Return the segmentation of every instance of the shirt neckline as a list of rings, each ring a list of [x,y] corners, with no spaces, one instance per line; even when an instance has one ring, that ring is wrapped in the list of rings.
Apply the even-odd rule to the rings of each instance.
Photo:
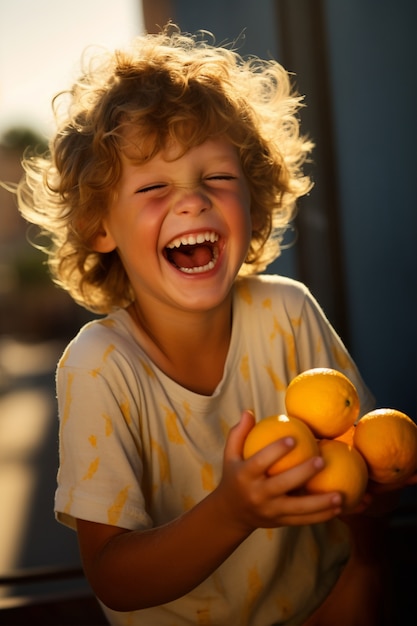
[[[232,328],[229,348],[225,362],[222,378],[211,395],[204,395],[190,390],[180,384],[163,372],[151,359],[146,352],[142,345],[140,335],[132,318],[126,309],[119,309],[115,314],[123,325],[127,333],[132,337],[142,356],[146,361],[148,366],[154,371],[155,375],[158,379],[168,391],[171,398],[183,403],[185,399],[192,401],[195,410],[200,404],[202,409],[207,403],[211,403],[223,394],[230,380],[231,375],[236,369],[243,337],[239,334],[241,310],[237,303],[237,298],[236,291],[234,288],[232,302]]]

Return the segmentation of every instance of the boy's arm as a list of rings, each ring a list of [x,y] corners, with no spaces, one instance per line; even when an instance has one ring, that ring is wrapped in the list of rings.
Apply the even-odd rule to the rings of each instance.
[[[143,531],[128,530],[87,521],[77,520],[80,549],[87,578],[99,599],[112,609],[122,611],[137,610],[169,602],[187,593],[203,581],[258,527],[276,527],[286,525],[302,525],[322,522],[340,514],[340,494],[296,496],[288,494],[302,485],[322,467],[320,459],[314,458],[290,470],[274,476],[267,476],[268,467],[290,450],[294,442],[282,439],[270,445],[246,461],[242,459],[243,442],[253,425],[253,417],[248,413],[244,413],[238,425],[231,430],[225,448],[223,475],[218,487],[191,510],[166,525]]]
[[[97,596],[109,607],[119,611],[136,610],[169,602],[187,593],[211,574],[233,551],[245,538],[245,532],[241,529],[224,523],[222,506],[214,491],[203,501],[180,518],[166,525],[145,531],[128,531],[116,527],[81,520],[77,520],[78,538],[86,575]]]

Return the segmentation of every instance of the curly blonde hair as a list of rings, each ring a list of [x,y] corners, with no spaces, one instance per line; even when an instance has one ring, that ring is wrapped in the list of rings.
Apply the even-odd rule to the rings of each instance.
[[[103,217],[116,193],[121,173],[121,157],[124,129],[134,130],[137,146],[146,146],[146,159],[152,158],[171,138],[180,143],[185,150],[214,137],[225,137],[236,146],[249,187],[254,228],[248,256],[239,275],[260,272],[279,255],[283,233],[294,215],[297,198],[307,193],[311,185],[301,168],[313,144],[300,134],[297,113],[303,101],[293,90],[287,72],[275,61],[263,61],[254,57],[244,59],[231,47],[218,47],[211,36],[203,31],[193,36],[182,33],[171,23],[160,34],[139,36],[129,48],[92,57],[80,79],[70,90],[59,94],[53,101],[58,128],[47,155],[27,157],[24,161],[25,176],[17,190],[20,211],[27,220],[39,226],[51,243],[45,248],[53,279],[84,307],[98,313],[106,313],[116,306],[127,306],[135,297],[117,251],[101,254],[92,248]]]

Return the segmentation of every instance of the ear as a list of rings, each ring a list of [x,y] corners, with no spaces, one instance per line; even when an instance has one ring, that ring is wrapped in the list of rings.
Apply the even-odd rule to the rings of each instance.
[[[102,225],[96,236],[93,239],[91,245],[92,248],[95,252],[106,253],[113,251],[117,246],[115,240],[111,234],[104,225]]]

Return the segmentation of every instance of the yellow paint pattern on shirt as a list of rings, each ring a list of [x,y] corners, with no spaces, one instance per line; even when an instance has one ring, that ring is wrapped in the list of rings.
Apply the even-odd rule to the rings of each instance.
[[[169,441],[173,443],[180,444],[184,444],[185,442],[179,430],[177,420],[178,419],[176,413],[167,407],[163,407],[166,413],[165,420],[165,425]]]
[[[191,496],[187,495],[183,495],[182,498],[183,505],[183,509],[184,511],[188,511],[192,509],[196,504],[196,503],[195,499]]]
[[[72,401],[72,386],[74,379],[74,374],[69,372],[67,379],[67,384],[64,403],[62,414],[62,426],[65,425],[69,417],[70,409]]]
[[[70,514],[73,502],[73,497],[74,487],[71,487],[69,491],[69,496],[66,504],[64,508],[64,513],[69,514]]]
[[[147,362],[143,359],[139,359],[142,366],[145,372],[148,377],[153,378],[155,377],[155,374],[153,370]]]
[[[274,323],[273,330],[270,336],[271,341],[273,341],[277,335],[280,335],[286,343],[287,351],[287,363],[290,370],[295,371],[296,367],[296,362],[295,353],[296,355],[294,336],[290,333],[283,329],[279,323],[276,317],[274,315]]]
[[[125,402],[120,403],[119,407],[126,423],[130,425],[132,421],[130,407],[128,400],[123,401]]]
[[[255,600],[261,591],[263,587],[262,579],[261,578],[257,567],[255,566],[250,568],[248,572],[248,587],[249,595],[250,599]]]
[[[120,613],[120,622],[117,622],[125,626],[134,626],[135,620],[135,614],[134,612],[130,612],[128,613]],[[119,617],[118,615],[118,619],[119,621]]]
[[[267,298],[263,300],[262,305],[263,308],[270,309],[272,308],[272,303],[271,298]]]
[[[249,623],[250,621],[249,617],[251,616],[252,608],[263,589],[263,583],[256,565],[248,570],[247,579],[247,590],[246,603],[247,621],[244,623]]]
[[[350,364],[350,362],[346,354],[341,349],[334,345],[332,347],[332,352],[335,359],[338,365],[341,369],[345,369],[349,368]]]
[[[151,438],[151,447],[157,454],[159,470],[159,477],[161,482],[171,482],[171,478],[170,471],[167,454],[163,449],[158,442]]]
[[[125,623],[124,626],[134,626],[136,617],[136,613],[132,612],[129,613],[125,614],[124,615],[125,619]]]
[[[102,361],[105,362],[110,354],[115,350],[115,346],[112,344],[110,344],[105,351],[102,358]],[[94,378],[95,378],[99,375],[101,371],[101,367],[97,367],[89,371],[89,374]],[[103,324],[101,325],[105,325],[107,324]]]
[[[207,607],[202,607],[197,609],[196,617],[198,626],[212,626],[211,613],[209,606],[205,606]]]
[[[204,463],[201,469],[201,477],[203,489],[210,492],[214,490],[215,486],[214,482],[213,469],[212,465],[209,463]]]
[[[102,417],[105,421],[105,433],[106,437],[109,437],[113,432],[113,424],[110,416],[106,414],[102,414]]]
[[[105,362],[108,358],[111,353],[115,350],[115,346],[112,344],[110,344],[105,351],[103,355],[103,361]]]
[[[251,305],[252,303],[252,295],[249,286],[246,282],[244,282],[240,281],[236,283],[236,289],[238,294],[247,304]]]
[[[265,368],[272,381],[273,384],[276,391],[284,391],[286,390],[286,386],[275,372],[272,367],[271,365],[266,365]]]
[[[242,357],[240,367],[240,371],[245,382],[247,382],[248,381],[250,377],[250,373],[248,355],[246,354]]]
[[[93,434],[91,434],[88,438],[88,440],[92,446],[93,448],[97,447],[97,437]]]
[[[287,619],[291,616],[293,612],[293,608],[292,605],[287,596],[282,595],[278,595],[277,600],[276,600],[279,612],[283,621]]]
[[[116,497],[112,505],[108,510],[108,521],[110,525],[117,525],[124,506],[127,500],[129,490],[130,486],[128,485],[121,490]]]
[[[223,435],[224,439],[226,439],[230,431],[230,426],[228,422],[223,418],[221,416],[220,421],[220,425],[221,431]]]
[[[191,407],[190,406],[188,402],[184,400],[183,403],[184,412],[183,419],[184,424],[187,425],[191,419],[192,415]]]
[[[103,326],[107,328],[113,328],[116,324],[115,320],[107,318],[102,318],[98,323]]]
[[[96,457],[90,464],[87,471],[83,477],[83,480],[89,480],[93,478],[98,469],[100,461],[100,457]]]
[[[301,326],[302,321],[301,317],[297,317],[299,318],[290,318],[291,322],[291,325],[295,328],[297,328]]]

